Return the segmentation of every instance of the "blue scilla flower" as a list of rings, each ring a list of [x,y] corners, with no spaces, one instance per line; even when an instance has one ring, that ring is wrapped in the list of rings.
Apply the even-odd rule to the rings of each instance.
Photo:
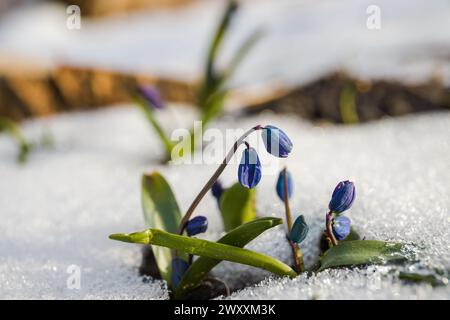
[[[333,233],[336,239],[339,240],[343,240],[349,235],[351,228],[351,221],[348,217],[344,216],[339,216],[333,219],[332,227]]]
[[[284,175],[285,170],[282,170],[279,175],[276,186],[276,190],[277,194],[282,201],[284,201],[285,194],[284,191],[284,181],[285,173]],[[292,177],[289,171],[286,170],[287,184],[288,197],[290,198],[292,196],[293,190],[293,184]]]
[[[340,213],[349,209],[352,205],[355,198],[355,186],[353,182],[347,180],[339,183],[333,192],[331,200],[329,204],[329,209],[331,212]]]
[[[299,244],[300,243],[305,239],[307,235],[309,230],[309,226],[306,223],[303,215],[300,215],[295,221],[293,226],[290,232],[289,236],[291,240],[292,241]]]
[[[262,136],[264,144],[268,152],[273,155],[282,158],[286,158],[292,149],[293,145],[291,141],[284,131],[272,125],[268,125],[263,128],[262,132]]]
[[[188,262],[182,259],[178,258],[173,258],[172,261],[172,272],[171,276],[172,282],[172,288],[174,289],[177,287],[183,276],[189,267],[189,266]]]
[[[139,93],[153,108],[158,109],[163,109],[164,107],[164,103],[158,91],[155,87],[145,84],[143,84],[138,86],[138,91]]]
[[[187,224],[186,229],[188,236],[193,236],[202,233],[206,232],[206,231],[208,227],[208,221],[206,217],[204,216],[197,216],[189,220]]]
[[[257,153],[255,149],[248,146],[243,152],[242,158],[238,168],[238,179],[241,185],[247,188],[253,188],[258,184],[261,179],[261,166],[259,158]]]
[[[224,191],[224,189],[222,183],[218,180],[216,181],[215,181],[211,188],[211,191],[214,197],[218,200],[219,200],[221,196]]]

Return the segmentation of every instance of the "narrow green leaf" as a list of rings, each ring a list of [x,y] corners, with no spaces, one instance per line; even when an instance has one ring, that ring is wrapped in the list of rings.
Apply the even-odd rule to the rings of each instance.
[[[181,220],[181,213],[174,195],[169,185],[162,175],[157,172],[143,175],[141,181],[141,189],[142,194],[141,198],[145,222],[148,228],[155,228],[174,233],[176,232]],[[170,284],[171,282],[170,275],[172,255],[170,249],[162,247],[153,247],[152,249],[156,259],[161,276],[165,280]]]
[[[205,125],[220,115],[223,109],[224,104],[228,94],[228,91],[224,90],[220,90],[211,94],[205,102],[206,106],[205,105],[205,110],[203,113],[202,119],[203,125]]]
[[[256,217],[256,212],[255,201],[256,193],[255,189],[250,189],[243,187],[240,183],[236,183],[231,187],[222,193],[220,200],[220,208],[224,224],[225,231],[231,230],[247,222],[254,220]]]
[[[321,265],[319,271],[329,268],[336,267],[372,264],[383,264],[389,262],[397,262],[406,260],[407,258],[404,251],[404,244],[373,240],[352,240],[350,241],[342,241],[336,246],[334,246],[325,252],[320,261]]]
[[[173,249],[194,255],[203,256],[219,260],[225,260],[264,269],[278,275],[283,276],[296,277],[297,273],[287,265],[280,261],[264,254],[226,244],[213,242],[205,240],[170,233],[156,229],[149,229],[144,231],[128,234],[114,234],[110,235],[110,239],[132,243],[149,244]]]
[[[26,162],[32,146],[27,140],[23,134],[18,126],[12,121],[4,117],[0,117],[0,132],[4,131],[10,135],[14,140],[18,146],[19,150],[17,157],[17,161],[21,163]]]
[[[437,273],[439,272],[433,271],[428,270],[426,271],[417,272],[405,271],[401,271],[399,274],[399,278],[406,281],[416,283],[428,283],[433,286],[444,286],[448,285],[448,275],[442,274]]]
[[[236,0],[229,0],[224,12],[223,16],[215,32],[213,39],[212,39],[208,53],[206,66],[205,71],[205,78],[201,94],[204,101],[208,98],[211,93],[215,91],[217,80],[217,76],[214,68],[217,54],[220,46],[228,29],[233,16],[238,9],[238,5]]]
[[[276,218],[261,218],[242,225],[231,231],[216,242],[231,245],[237,247],[243,247],[262,233],[268,229],[276,226],[282,224],[282,219]],[[221,260],[204,257],[199,257],[190,267],[184,275],[174,293],[174,299],[182,299],[187,293],[189,291],[200,285],[201,281],[205,278],[211,269],[221,262]]]
[[[135,97],[135,102],[139,109],[143,112],[147,119],[159,138],[165,149],[167,158],[170,159],[171,154],[174,144],[169,138],[155,117],[151,108],[145,100],[139,97]]]

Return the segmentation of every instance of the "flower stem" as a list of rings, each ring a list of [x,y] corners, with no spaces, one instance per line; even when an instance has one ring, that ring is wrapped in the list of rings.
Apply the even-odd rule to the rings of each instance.
[[[330,211],[326,216],[326,230],[327,234],[330,239],[333,246],[339,245],[338,244],[338,242],[333,233],[332,228],[332,212]]]
[[[291,246],[293,254],[295,269],[297,273],[304,272],[305,270],[304,264],[302,256],[301,250],[298,244],[290,240],[289,233],[292,229],[293,224],[292,220],[292,216],[289,203],[288,185],[288,181],[287,168],[285,167],[282,172],[283,176],[283,186],[284,196],[285,212],[288,231],[288,236],[289,242]]]
[[[179,225],[178,234],[182,234],[186,225],[193,213],[196,208],[206,194],[217,180],[233,157],[238,148],[251,133],[255,131],[259,130],[263,128],[261,125],[257,125],[246,132],[236,141],[218,168],[207,182],[193,201],[183,217]]]
[[[174,145],[167,135],[166,134],[155,117],[153,113],[146,104],[142,98],[136,96],[135,101],[137,105],[142,111],[162,142],[165,148],[167,159],[170,159],[172,149],[173,149]]]

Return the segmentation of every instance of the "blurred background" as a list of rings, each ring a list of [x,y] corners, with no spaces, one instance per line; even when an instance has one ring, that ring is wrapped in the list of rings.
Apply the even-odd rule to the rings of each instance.
[[[243,39],[255,28],[262,29],[264,33],[230,81],[231,95],[226,104],[226,111],[250,114],[269,109],[279,112],[289,112],[314,121],[338,123],[353,123],[423,111],[450,109],[450,2],[446,0],[423,1],[417,0],[378,1],[332,0],[241,0],[239,10],[233,20],[218,57],[218,64],[226,63]],[[226,4],[223,0],[41,0],[0,0],[0,115],[15,120],[67,111],[105,107],[129,100],[138,83],[142,81],[155,85],[167,101],[194,104],[198,85],[203,73],[208,47]],[[72,5],[77,5],[80,10],[80,26],[74,27],[74,11]]]

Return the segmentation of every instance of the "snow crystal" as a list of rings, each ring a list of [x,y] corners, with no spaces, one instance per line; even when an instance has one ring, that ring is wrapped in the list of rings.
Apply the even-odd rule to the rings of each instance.
[[[116,107],[100,111],[61,115],[26,122],[22,127],[28,137],[38,137],[44,129],[50,131],[56,143],[52,149],[35,151],[25,166],[15,163],[15,147],[6,135],[0,136],[0,281],[0,298],[99,299],[168,299],[168,292],[164,282],[137,276],[141,257],[140,246],[111,241],[107,238],[110,233],[141,230],[145,228],[140,205],[140,175],[145,171],[160,170],[173,187],[182,210],[186,210],[193,198],[215,169],[216,165],[160,165],[162,151],[159,143],[143,117],[135,108]],[[316,126],[293,117],[265,113],[256,117],[239,119],[225,117],[214,125],[221,130],[232,128],[246,129],[258,123],[275,125],[287,132],[295,145],[290,157],[279,161],[279,167],[287,165],[294,178],[295,188],[291,207],[295,215],[303,214],[311,227],[309,234],[302,246],[307,266],[311,266],[317,260],[319,240],[330,195],[338,181],[349,178],[356,180],[357,198],[348,215],[360,233],[367,238],[407,242],[417,244],[417,257],[423,266],[448,270],[450,266],[450,220],[449,216],[450,146],[450,113],[423,114],[379,121],[358,126]],[[232,299],[379,299],[449,299],[450,293],[448,286],[434,288],[427,284],[411,285],[399,280],[388,266],[373,266],[366,268],[330,270],[311,276],[302,275],[293,280],[274,277],[268,273],[251,267],[225,262],[214,268],[214,273],[235,288],[245,288],[232,294]],[[283,206],[275,193],[276,171],[265,170],[257,190],[259,216],[283,216]],[[247,247],[290,262],[291,254],[281,225],[259,236]],[[197,213],[208,216],[210,228],[203,238],[215,240],[223,233],[223,227],[215,199],[209,194],[198,208]],[[164,123],[187,125],[195,116],[189,109],[173,107],[158,114]],[[223,174],[223,182],[227,186],[236,181],[236,165],[230,165]],[[80,289],[70,287],[72,265],[80,268]],[[260,151],[262,163],[271,157]]]

